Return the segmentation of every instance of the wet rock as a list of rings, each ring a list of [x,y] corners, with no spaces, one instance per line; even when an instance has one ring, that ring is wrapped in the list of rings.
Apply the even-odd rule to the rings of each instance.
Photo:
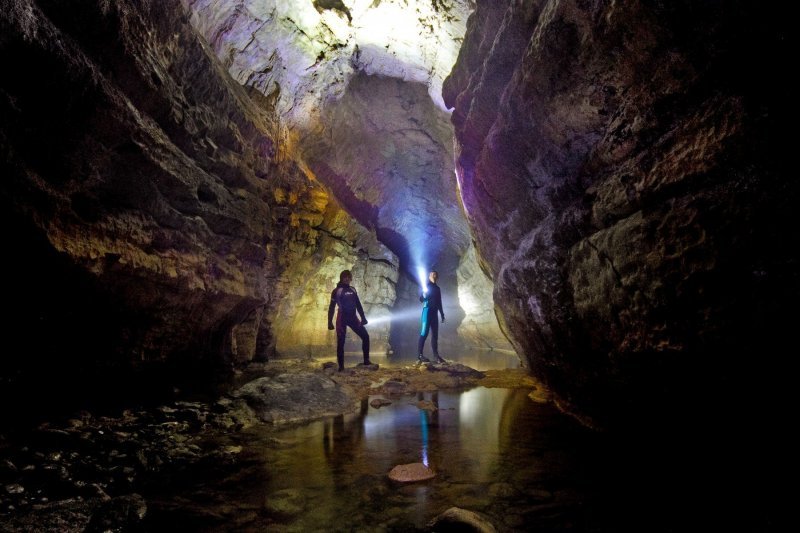
[[[77,498],[64,500],[57,502],[48,502],[27,507],[25,511],[13,516],[6,521],[0,522],[0,531],[11,533],[24,533],[46,531],[70,533],[79,533],[83,532],[89,520],[91,512],[99,505],[96,500],[86,501]],[[16,506],[11,506],[10,511],[22,510],[22,505],[18,510]]]
[[[428,364],[424,366],[430,371],[437,372],[444,372],[454,376],[465,377],[473,377],[479,379],[484,377],[484,373],[465,365],[458,363],[450,363],[446,364]]]
[[[391,405],[392,401],[382,398],[375,398],[370,401],[370,405],[374,408],[378,409],[384,406]]]
[[[116,497],[101,505],[92,516],[86,528],[85,533],[99,533],[109,531],[127,531],[137,529],[143,520],[147,512],[147,507],[144,498],[138,494],[133,494]]]
[[[338,364],[334,362],[325,362],[322,366],[323,372],[327,375],[331,375],[335,374],[338,370]]]
[[[427,527],[429,531],[443,532],[448,531],[490,533],[496,532],[494,525],[485,517],[478,513],[456,507],[451,507],[428,523]]]
[[[10,494],[19,494],[24,493],[25,489],[22,485],[18,484],[9,484],[5,486],[5,488],[6,492]]]
[[[553,492],[545,489],[529,489],[525,491],[526,499],[531,503],[536,504],[540,504],[549,502],[553,500],[554,496]]]
[[[300,491],[296,489],[284,489],[273,493],[268,496],[265,503],[265,507],[270,513],[284,517],[289,517],[301,514],[305,510],[306,500]]]
[[[405,392],[408,386],[406,382],[394,379],[388,379],[383,385],[385,390],[390,393],[400,393]]]
[[[551,401],[551,397],[550,393],[546,390],[542,388],[535,388],[528,396],[531,400],[537,403],[547,403]]]
[[[233,397],[244,399],[262,421],[274,423],[301,421],[327,416],[341,414],[352,411],[356,408],[354,400],[348,395],[342,387],[328,377],[319,373],[304,372],[296,374],[282,374],[275,377],[263,377],[248,383],[233,393]]]
[[[500,482],[498,483],[494,483],[489,486],[489,490],[488,492],[492,497],[497,498],[497,497],[508,498],[515,496],[517,492],[515,488],[509,483]]]
[[[374,363],[366,364],[362,363],[354,367],[358,370],[370,370],[374,371],[379,369],[380,367],[378,364]]]
[[[15,464],[11,460],[5,459],[0,462],[0,475],[12,473],[16,473],[18,470]]]
[[[438,406],[434,402],[430,400],[421,400],[413,404],[417,407],[422,410],[427,410],[425,411],[433,412],[438,410]]]
[[[409,463],[411,464],[397,465],[391,470],[388,475],[391,480],[406,483],[421,481],[431,479],[436,476],[434,471],[422,463]]]

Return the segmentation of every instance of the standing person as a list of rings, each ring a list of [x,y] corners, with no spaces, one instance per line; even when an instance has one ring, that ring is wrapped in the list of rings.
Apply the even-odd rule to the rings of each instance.
[[[344,369],[344,347],[346,335],[346,329],[348,325],[362,340],[363,361],[365,366],[371,364],[369,357],[370,342],[369,335],[364,327],[368,322],[359,298],[354,288],[350,286],[352,275],[349,270],[345,270],[340,273],[340,280],[336,287],[331,294],[331,299],[328,311],[328,330],[336,329],[337,339],[337,359],[339,372]],[[335,329],[333,322],[334,308],[338,305]],[[356,313],[360,314],[361,320],[357,317]]]
[[[429,273],[429,278],[430,284],[426,291],[419,298],[423,305],[421,320],[421,327],[418,345],[418,358],[419,362],[430,362],[430,360],[423,355],[424,345],[430,330],[432,333],[432,340],[431,344],[436,363],[446,363],[447,361],[441,357],[438,352],[438,326],[439,326],[437,313],[441,315],[441,322],[445,323],[445,316],[443,310],[440,287],[435,283],[438,279],[438,272],[434,270]]]

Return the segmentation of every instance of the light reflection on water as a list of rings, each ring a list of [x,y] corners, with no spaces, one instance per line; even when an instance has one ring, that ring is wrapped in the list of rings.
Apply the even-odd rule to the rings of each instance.
[[[502,413],[504,404],[512,403],[512,411],[530,404],[525,391],[477,388],[463,393],[429,393],[397,398],[391,406],[376,409],[366,406],[360,414],[338,417],[283,431],[277,438],[291,442],[292,458],[287,460],[284,450],[264,449],[265,464],[280,465],[265,488],[266,499],[279,490],[297,489],[307,494],[307,501],[314,502],[308,510],[282,523],[298,530],[322,530],[330,524],[346,529],[382,524],[386,527],[421,526],[453,504],[479,510],[492,504],[487,492],[487,485],[497,481],[502,453],[508,451],[508,442],[501,441]],[[437,473],[435,480],[409,485],[399,485],[388,480],[387,473],[398,464],[426,461]],[[424,399],[438,403],[439,409],[430,413],[415,407],[414,402]]]
[[[442,356],[450,362],[463,364],[477,370],[489,370],[513,368],[519,368],[520,361],[516,353],[502,350],[481,350],[469,349],[467,350],[459,350],[448,353],[442,349]],[[370,356],[371,361],[383,367],[393,367],[406,366],[416,362],[416,354],[407,351],[390,355],[373,353]],[[357,365],[362,362],[362,356],[360,352],[345,352],[345,365],[349,367]],[[327,357],[318,357],[321,362],[336,362],[335,352]],[[427,350],[426,354],[429,358],[433,356]]]
[[[363,401],[360,412],[278,430],[263,430],[237,436],[244,449],[242,453],[247,467],[240,466],[220,481],[203,480],[202,473],[194,473],[192,483],[202,486],[199,497],[187,489],[179,507],[169,502],[155,503],[154,526],[165,527],[173,523],[196,524],[196,530],[231,531],[402,531],[419,528],[450,507],[456,506],[484,513],[501,529],[514,530],[552,519],[554,504],[558,518],[575,503],[572,490],[581,474],[572,461],[563,459],[562,443],[553,434],[586,431],[549,406],[534,404],[527,396],[529,390],[489,389],[480,387],[464,392],[437,392],[391,398],[393,404],[376,410]],[[432,480],[404,485],[388,480],[387,473],[396,465],[426,460],[438,475]],[[413,404],[422,399],[436,402],[440,409],[426,414]],[[542,519],[530,514],[543,506],[549,510]]]

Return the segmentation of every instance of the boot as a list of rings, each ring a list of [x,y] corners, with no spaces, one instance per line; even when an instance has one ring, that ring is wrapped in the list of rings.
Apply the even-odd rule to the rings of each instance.
[[[443,358],[437,354],[436,353],[435,358],[436,363],[443,364],[447,364],[448,362]]]
[[[418,361],[421,363],[429,363],[430,361],[429,359],[425,357],[421,352],[419,355],[418,353]]]

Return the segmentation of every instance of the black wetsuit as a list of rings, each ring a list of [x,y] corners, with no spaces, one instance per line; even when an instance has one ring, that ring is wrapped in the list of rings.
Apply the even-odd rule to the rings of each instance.
[[[439,323],[437,313],[441,314],[442,321],[445,320],[442,303],[440,287],[435,283],[431,282],[428,287],[427,293],[420,296],[420,302],[424,302],[421,319],[421,327],[418,345],[418,353],[421,357],[423,353],[424,345],[428,335],[429,331],[432,332],[432,347],[434,356],[439,358],[438,347],[438,327]]]
[[[334,309],[338,304],[338,309],[335,328],[337,337],[337,362],[341,371],[344,367],[344,347],[346,335],[346,330],[348,326],[361,338],[364,364],[369,364],[369,357],[370,341],[368,333],[362,324],[367,322],[363,308],[355,289],[345,283],[339,282],[331,294],[331,299],[328,312],[328,323],[332,324]],[[361,320],[357,317],[357,313],[361,316]]]

